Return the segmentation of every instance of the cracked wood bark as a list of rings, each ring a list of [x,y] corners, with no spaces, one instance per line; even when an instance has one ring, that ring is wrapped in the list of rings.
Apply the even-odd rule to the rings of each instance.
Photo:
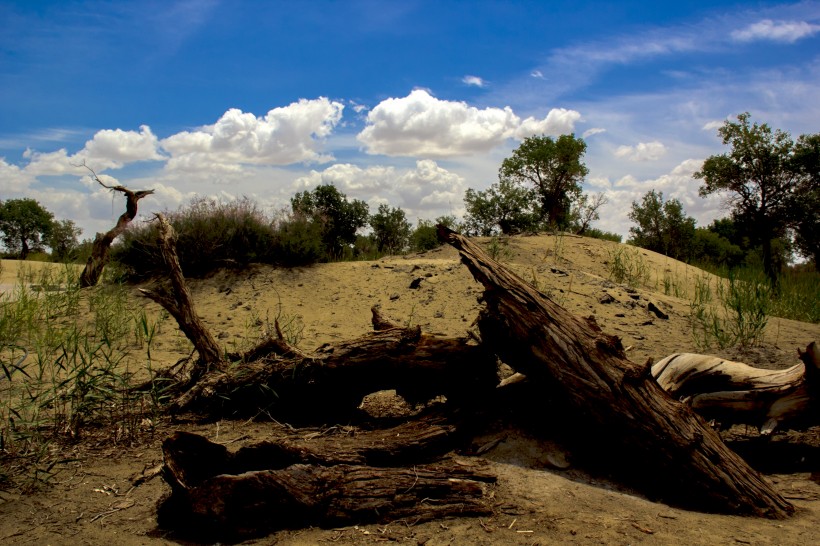
[[[461,235],[439,225],[439,237],[459,250],[462,261],[484,288],[486,307],[478,320],[483,343],[494,349],[502,360],[528,377],[560,393],[569,411],[584,415],[592,430],[601,436],[600,449],[613,452],[613,441],[619,451],[640,459],[642,467],[680,503],[718,511],[781,518],[790,515],[795,510],[764,478],[724,445],[717,433],[688,407],[672,399],[657,383],[646,368],[628,360],[618,338],[604,334],[592,319],[583,320],[573,315],[533,288],[505,267],[491,259],[482,249]]]
[[[92,246],[92,251],[80,276],[80,288],[92,287],[97,284],[109,259],[110,246],[117,237],[124,232],[132,220],[136,217],[138,208],[138,201],[145,196],[153,194],[155,190],[143,190],[134,192],[123,186],[108,186],[99,179],[94,171],[89,168],[95,181],[105,188],[114,191],[123,193],[126,198],[126,211],[119,217],[115,226],[105,234],[97,233]]]
[[[173,228],[167,221],[162,214],[157,214],[156,218],[159,224],[159,232],[158,239],[160,250],[167,267],[171,286],[170,292],[161,286],[153,290],[140,289],[141,293],[159,304],[169,312],[176,320],[181,330],[193,344],[199,355],[199,365],[192,371],[192,379],[195,380],[211,368],[221,369],[224,365],[222,349],[202,322],[196,312],[192,298],[186,284],[177,255],[175,242],[176,236]]]
[[[820,392],[820,351],[816,342],[812,342],[805,351],[798,352],[803,362],[787,369],[776,370],[762,369],[708,355],[681,353],[671,355],[652,365],[651,372],[660,386],[676,398],[681,400],[707,419],[715,419],[723,425],[740,424],[751,424],[759,427],[762,435],[769,435],[778,427],[800,428],[820,424],[820,412],[816,411]]]
[[[361,466],[365,463],[403,462],[436,444],[449,434],[449,427],[427,422],[417,422],[382,431],[356,433],[358,446],[341,455],[332,451],[328,442],[322,447],[290,444],[280,449],[269,443],[242,448],[236,454],[195,434],[178,433],[162,443],[165,462],[164,476],[173,492],[158,503],[158,523],[163,527],[213,538],[259,535],[279,529],[313,525],[332,526],[373,521],[406,519],[409,524],[449,516],[481,515],[491,513],[486,484],[496,480],[486,469],[486,463],[451,460],[406,468]]]
[[[481,398],[482,393],[492,392],[497,383],[495,358],[480,347],[461,339],[447,338],[422,334],[419,328],[389,327],[353,340],[324,345],[312,353],[307,354],[292,348],[282,339],[269,339],[244,355],[241,363],[206,375],[172,403],[172,412],[191,411],[204,413],[253,415],[264,411],[293,422],[325,422],[331,418],[337,421],[344,415],[353,415],[365,395],[381,390],[394,389],[411,403],[427,401],[441,394],[454,404],[465,404]],[[374,309],[374,321],[385,319],[377,319],[378,312]]]

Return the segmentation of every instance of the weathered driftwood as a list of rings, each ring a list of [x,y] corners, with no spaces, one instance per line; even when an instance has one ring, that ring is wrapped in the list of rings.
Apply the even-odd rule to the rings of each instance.
[[[221,371],[212,371],[201,378],[173,402],[171,409],[175,411],[191,411],[214,414],[256,414],[263,411],[292,422],[336,422],[350,417],[366,395],[382,390],[394,389],[410,403],[423,402],[442,395],[455,404],[479,398],[483,392],[491,392],[497,382],[495,358],[480,347],[464,340],[425,335],[417,328],[393,328],[368,334],[357,339],[326,345],[309,354],[296,350],[280,339],[271,339],[245,355],[240,362]]]
[[[170,292],[162,286],[158,286],[154,290],[140,289],[141,293],[158,303],[175,318],[181,330],[193,344],[199,355],[196,369],[192,375],[194,380],[201,376],[204,372],[213,368],[220,369],[224,367],[223,352],[219,345],[197,315],[194,304],[186,284],[177,255],[175,242],[176,236],[172,226],[166,220],[162,214],[157,214],[156,219],[159,225],[159,231],[158,240],[161,252],[168,269],[171,286]]]
[[[442,438],[451,434],[448,425],[421,423],[380,432],[357,432],[361,445],[334,455],[327,442],[287,442],[284,446],[269,442],[244,448],[234,453],[195,434],[177,433],[162,444],[165,463],[164,476],[173,491],[158,504],[158,521],[161,527],[207,536],[210,540],[261,534],[279,529],[315,525],[328,526],[402,519],[410,524],[440,517],[489,514],[491,510],[485,484],[496,481],[482,462],[451,459],[423,465],[412,465],[402,468],[374,465],[406,462],[424,454],[439,451]]]
[[[105,234],[97,233],[92,246],[92,252],[80,277],[80,288],[93,286],[97,284],[109,259],[109,253],[111,245],[116,238],[125,231],[132,220],[136,217],[138,209],[138,201],[145,196],[153,194],[154,190],[133,191],[121,185],[109,186],[103,183],[92,169],[86,167],[91,171],[93,179],[103,187],[109,190],[123,193],[126,198],[126,211],[119,217],[115,226]]]
[[[781,518],[793,513],[793,506],[780,496],[767,481],[724,445],[717,433],[687,406],[671,398],[657,383],[646,368],[628,360],[618,338],[604,334],[592,319],[583,320],[571,314],[487,255],[481,248],[464,237],[440,226],[439,237],[459,249],[462,261],[485,289],[484,296],[487,306],[478,319],[483,343],[496,352],[502,360],[534,381],[561,395],[569,411],[585,415],[591,432],[600,435],[600,449],[609,452],[617,450],[640,460],[642,468],[678,502],[719,511]]]
[[[776,370],[762,369],[712,356],[687,353],[679,353],[668,356],[652,366],[651,371],[659,385],[676,398],[681,400],[707,419],[714,420],[722,425],[741,424],[752,424],[759,427],[761,434],[767,435],[779,427],[800,427],[820,424],[820,412],[818,408],[820,389],[820,351],[814,341],[801,354],[802,362],[788,369]]]

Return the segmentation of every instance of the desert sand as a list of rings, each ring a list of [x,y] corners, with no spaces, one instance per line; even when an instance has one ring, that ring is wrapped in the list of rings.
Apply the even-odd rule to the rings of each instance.
[[[499,478],[491,491],[496,512],[489,518],[449,519],[424,523],[400,521],[332,529],[292,529],[247,542],[254,544],[373,544],[391,542],[426,545],[519,544],[813,544],[820,543],[820,428],[799,433],[784,431],[775,439],[803,445],[812,459],[766,467],[766,475],[798,511],[786,521],[701,513],[653,502],[632,490],[586,472],[559,444],[512,430],[486,432],[485,444],[495,446],[482,454]],[[241,271],[224,270],[202,280],[189,280],[197,310],[220,343],[231,350],[251,347],[275,319],[288,324],[301,349],[308,351],[324,343],[357,337],[370,330],[370,308],[375,305],[398,323],[420,325],[425,332],[464,337],[479,311],[481,289],[449,246],[428,252],[369,261],[326,264],[290,269],[256,265]],[[820,338],[820,325],[770,318],[762,344],[749,350],[703,351],[695,345],[687,316],[697,280],[706,273],[644,249],[637,249],[649,277],[636,290],[610,280],[610,264],[619,244],[574,236],[513,237],[496,248],[498,259],[577,316],[594,315],[603,331],[620,337],[630,359],[640,363],[676,352],[707,352],[762,367],[786,367],[797,363],[797,350]],[[155,504],[168,489],[159,476],[141,480],[162,462],[160,442],[175,430],[195,431],[232,449],[268,438],[281,424],[264,420],[207,422],[160,419],[151,424],[138,444],[126,445],[106,436],[88,439],[66,448],[64,463],[50,485],[35,493],[0,492],[0,542],[7,544],[166,544],[178,541],[156,527]],[[171,365],[191,351],[171,319],[164,321],[151,353],[155,365]],[[135,287],[132,303],[160,316],[159,306],[137,295]],[[0,285],[14,283],[13,262],[4,261]],[[756,431],[745,427],[730,432],[735,437],[755,439]],[[391,405],[390,394],[381,393],[365,403]],[[651,302],[669,317],[664,319],[646,309]],[[134,352],[135,367],[140,365],[140,353]],[[326,423],[322,430],[346,423]]]

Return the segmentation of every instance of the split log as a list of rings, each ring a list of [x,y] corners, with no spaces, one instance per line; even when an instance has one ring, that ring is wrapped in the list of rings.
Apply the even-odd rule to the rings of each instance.
[[[779,426],[798,428],[820,424],[820,413],[817,409],[820,395],[820,350],[814,341],[800,355],[803,362],[787,369],[777,370],[762,369],[712,356],[687,353],[672,354],[652,366],[651,372],[660,386],[676,398],[681,400],[707,419],[714,420],[725,426],[736,424],[750,424],[758,426],[762,435],[769,435]]]
[[[103,187],[109,190],[123,193],[126,198],[126,211],[119,217],[115,226],[105,234],[97,233],[92,246],[92,251],[80,276],[80,288],[92,287],[97,284],[109,259],[109,253],[111,245],[116,238],[125,231],[132,220],[136,217],[138,209],[138,201],[145,196],[153,194],[154,190],[133,191],[121,185],[111,186],[104,184],[92,169],[86,166],[91,173],[93,179]]]
[[[255,415],[264,412],[294,423],[342,421],[354,415],[364,396],[381,390],[394,389],[410,403],[425,402],[439,396],[445,396],[451,402],[469,407],[471,400],[480,402],[483,393],[492,392],[497,382],[495,357],[464,339],[448,338],[422,334],[419,328],[392,328],[368,334],[357,339],[322,346],[309,355],[289,346],[284,340],[271,338],[245,355],[241,361],[220,371],[212,371],[201,378],[173,402],[170,409],[174,412],[190,411],[214,415],[221,414]]]
[[[264,534],[275,530],[313,525],[330,526],[402,519],[410,523],[450,516],[486,515],[491,512],[486,484],[496,481],[483,462],[452,459],[426,465],[403,468],[367,466],[346,463],[329,465],[293,463],[293,450],[288,448],[280,453],[269,444],[247,447],[232,455],[223,447],[194,434],[178,433],[162,443],[165,462],[164,476],[173,492],[159,502],[158,523],[162,527],[206,537],[210,540]],[[434,443],[444,429],[434,426],[435,432],[426,433],[419,429],[414,441],[406,442],[399,434],[383,434],[377,439],[370,433],[360,433],[364,444],[377,440],[382,448],[400,454],[416,452],[418,447]],[[303,448],[299,459],[316,461],[315,453]],[[338,459],[332,455],[323,462],[335,463]]]
[[[600,453],[611,453],[616,450],[638,461],[654,484],[663,488],[668,496],[677,502],[702,509],[779,518],[789,516],[795,510],[764,478],[724,445],[718,434],[687,406],[672,399],[656,382],[647,368],[627,360],[619,338],[604,334],[592,318],[582,320],[567,311],[487,255],[479,246],[443,226],[439,226],[439,237],[459,250],[462,261],[483,286],[486,305],[479,318],[482,343],[495,351],[504,362],[562,397],[568,410],[585,416],[592,433],[600,435]]]

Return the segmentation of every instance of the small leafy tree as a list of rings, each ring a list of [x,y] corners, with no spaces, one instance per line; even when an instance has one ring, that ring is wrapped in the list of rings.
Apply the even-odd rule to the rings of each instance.
[[[359,200],[348,201],[346,196],[340,192],[334,185],[320,185],[310,192],[306,191],[297,193],[291,200],[291,205],[294,215],[301,216],[321,226],[322,241],[328,259],[341,259],[355,242],[357,231],[368,223],[369,212],[367,204]]]
[[[0,231],[3,235],[3,243],[10,252],[19,252],[20,259],[25,260],[31,250],[40,248],[41,244],[47,240],[51,233],[53,226],[53,214],[41,206],[36,200],[28,198],[7,200],[0,207]]]
[[[508,178],[502,178],[485,191],[466,190],[464,199],[466,208],[465,223],[465,229],[467,233],[483,236],[493,235],[497,230],[506,235],[527,231],[536,230],[539,222],[540,212],[538,205],[537,195],[534,189],[520,186]]]
[[[574,134],[560,136],[556,139],[546,136],[533,136],[525,139],[509,158],[504,160],[499,171],[499,180],[508,180],[514,183],[530,186],[536,191],[540,204],[540,218],[546,220],[550,227],[562,229],[566,228],[570,219],[571,206],[582,195],[581,183],[589,171],[582,160],[586,150],[586,144],[582,138],[575,138]]]
[[[778,273],[773,252],[773,240],[785,237],[788,228],[794,220],[793,213],[796,206],[795,196],[799,187],[809,178],[794,159],[795,145],[788,133],[778,130],[773,131],[767,124],[752,123],[750,114],[746,112],[737,116],[737,122],[727,121],[718,131],[724,143],[732,148],[730,152],[709,157],[694,177],[705,181],[699,190],[701,197],[718,192],[728,192],[733,215],[752,230],[748,236],[761,245],[764,271],[773,285],[777,283]],[[803,137],[807,144],[810,137]]]
[[[407,221],[405,212],[399,208],[392,208],[385,204],[380,204],[377,213],[371,216],[370,221],[370,225],[373,230],[373,237],[379,252],[397,253],[403,251],[408,245],[412,225]]]
[[[76,256],[76,252],[79,246],[78,237],[83,231],[71,220],[62,220],[53,222],[51,233],[47,240],[47,244],[52,250],[52,260],[60,262],[65,262],[72,261]]]
[[[677,199],[663,200],[663,193],[650,190],[642,199],[641,203],[633,202],[629,217],[636,225],[630,228],[631,243],[641,247],[661,253],[676,259],[688,259],[692,250],[692,245],[695,235],[695,220],[685,215],[681,202]]]

